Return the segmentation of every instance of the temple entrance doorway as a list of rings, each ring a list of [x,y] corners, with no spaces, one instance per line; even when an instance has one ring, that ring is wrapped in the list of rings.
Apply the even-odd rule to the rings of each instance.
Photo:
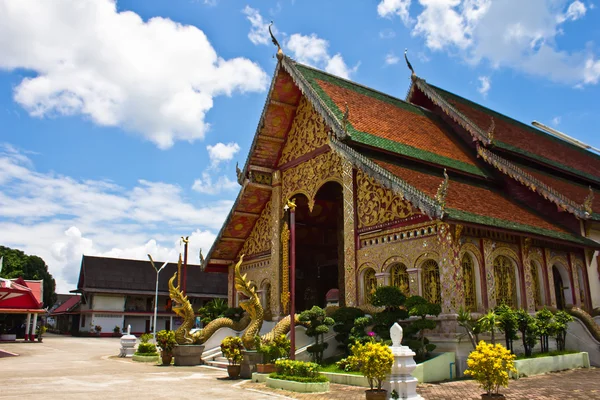
[[[302,195],[296,196],[296,311],[300,312],[316,305],[323,308],[326,306],[326,294],[333,289],[339,289],[339,298],[343,300],[343,235],[342,188],[338,183],[328,182],[321,187],[317,193],[312,211],[309,210],[308,199]]]
[[[563,310],[567,304],[573,304],[573,300],[571,292],[570,283],[569,277],[565,269],[560,265],[553,265],[552,269],[553,273],[554,286],[556,301],[556,307],[561,310]]]

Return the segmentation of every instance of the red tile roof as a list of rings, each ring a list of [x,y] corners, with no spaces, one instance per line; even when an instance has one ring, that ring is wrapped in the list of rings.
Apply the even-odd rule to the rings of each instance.
[[[51,313],[52,315],[57,314],[68,312],[81,301],[80,296],[76,295],[74,295],[68,299],[58,307]]]
[[[494,118],[495,127],[494,132],[494,140],[497,145],[509,151],[517,152],[551,165],[600,182],[600,157],[586,150],[577,147],[534,128],[486,108],[461,97],[434,86],[428,85],[435,90],[460,112],[483,130],[487,132],[491,125],[492,117]]]
[[[567,233],[564,229],[547,221],[525,208],[505,197],[499,192],[489,188],[469,184],[462,181],[457,181],[451,178],[449,184],[446,200],[446,207],[482,216],[486,216],[502,220],[558,232]],[[432,197],[436,195],[438,188],[442,182],[442,177],[388,163],[378,160],[372,160],[382,167]]]

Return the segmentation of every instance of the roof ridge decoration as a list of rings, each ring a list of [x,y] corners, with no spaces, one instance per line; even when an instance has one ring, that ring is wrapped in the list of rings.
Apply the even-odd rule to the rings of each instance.
[[[345,102],[345,110],[342,121],[342,128],[347,135],[348,130],[349,118],[349,108],[347,102]]]
[[[490,126],[487,131],[488,139],[489,137],[490,142],[493,142],[494,138],[495,125],[495,121],[492,115],[491,118],[491,122]]]
[[[407,66],[411,72],[411,77],[416,77],[416,75],[411,63],[409,61],[407,55],[408,50],[409,49],[405,48],[404,56]]]
[[[442,211],[445,209],[447,192],[449,185],[449,178],[446,170],[444,167],[444,173],[443,171],[444,179],[442,182],[439,186],[436,193],[435,199],[441,207]]]
[[[495,123],[492,118],[493,123],[488,132],[484,132],[480,127],[459,111],[427,84],[425,80],[414,75],[411,77],[415,85],[432,101],[441,108],[449,116],[457,123],[469,132],[475,139],[480,141],[486,145],[492,144],[493,134],[495,127]],[[490,138],[490,132],[492,135]]]
[[[593,214],[593,208],[592,208],[594,197],[594,192],[591,186],[589,186],[589,193],[587,197],[585,199],[582,205],[582,207],[587,215],[590,216]]]
[[[274,24],[272,20],[268,26],[268,30],[273,44],[278,47],[277,54],[277,59],[280,61],[283,57],[284,55],[281,47],[278,41],[275,37],[272,31],[271,26]]]
[[[583,205],[579,204],[563,195],[553,188],[533,176],[509,161],[478,145],[477,148],[478,157],[480,157],[486,162],[505,174],[527,187],[534,192],[538,193],[548,200],[554,203],[563,210],[567,211],[579,218],[584,219],[589,219],[592,213],[587,210],[589,194]],[[589,200],[589,209],[591,212],[591,202],[593,199],[593,190],[591,193],[591,200]]]
[[[346,144],[333,138],[329,140],[329,144],[332,150],[351,162],[354,166],[363,168],[361,169],[383,186],[391,190],[396,193],[433,219],[436,218],[442,219],[444,215],[444,211],[443,207],[437,200],[432,198],[426,194],[370,160]]]

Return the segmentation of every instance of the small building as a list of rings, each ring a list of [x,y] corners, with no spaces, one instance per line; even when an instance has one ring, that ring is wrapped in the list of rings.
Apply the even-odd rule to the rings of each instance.
[[[80,312],[79,308],[81,303],[81,296],[77,294],[58,295],[56,307],[49,313],[48,324],[52,326],[54,332],[63,334],[68,333],[75,333],[79,331]]]
[[[89,256],[83,255],[77,289],[72,292],[81,294],[81,304],[79,308],[79,332],[94,331],[96,326],[101,327],[101,336],[111,336],[117,326],[122,333],[130,324],[132,334],[140,334],[152,331],[156,280],[156,272],[148,261]],[[186,293],[195,312],[208,301],[215,298],[227,298],[227,274],[202,271],[200,265],[187,265],[187,276]],[[177,271],[177,263],[170,263],[159,273],[157,311],[157,330],[168,329],[175,329],[180,323],[179,319],[171,309],[171,301],[169,296],[168,281]],[[182,276],[186,275],[182,265]],[[155,262],[160,266],[163,262]]]
[[[14,340],[17,338],[23,338],[26,340],[34,340],[37,326],[38,326],[38,315],[46,313],[46,311],[43,307],[43,280],[26,280],[21,277],[16,279],[8,279],[0,278],[0,340]]]

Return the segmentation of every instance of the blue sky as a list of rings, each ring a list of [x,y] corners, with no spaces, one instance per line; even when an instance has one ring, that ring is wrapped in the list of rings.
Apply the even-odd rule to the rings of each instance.
[[[191,235],[191,260],[196,260],[199,247],[208,250],[236,195],[235,162],[243,164],[256,128],[276,61],[266,28],[269,21],[275,20],[275,32],[288,56],[404,99],[411,76],[402,58],[405,47],[418,75],[429,82],[522,121],[538,120],[599,148],[597,121],[600,98],[600,13],[594,1],[566,0],[488,0],[258,1],[195,0],[157,1],[64,0],[60,2],[0,0],[0,39],[0,68],[0,243],[44,257],[56,279],[60,293],[75,288],[82,254],[144,258],[149,251],[157,259],[175,261],[180,250],[179,236]]]

